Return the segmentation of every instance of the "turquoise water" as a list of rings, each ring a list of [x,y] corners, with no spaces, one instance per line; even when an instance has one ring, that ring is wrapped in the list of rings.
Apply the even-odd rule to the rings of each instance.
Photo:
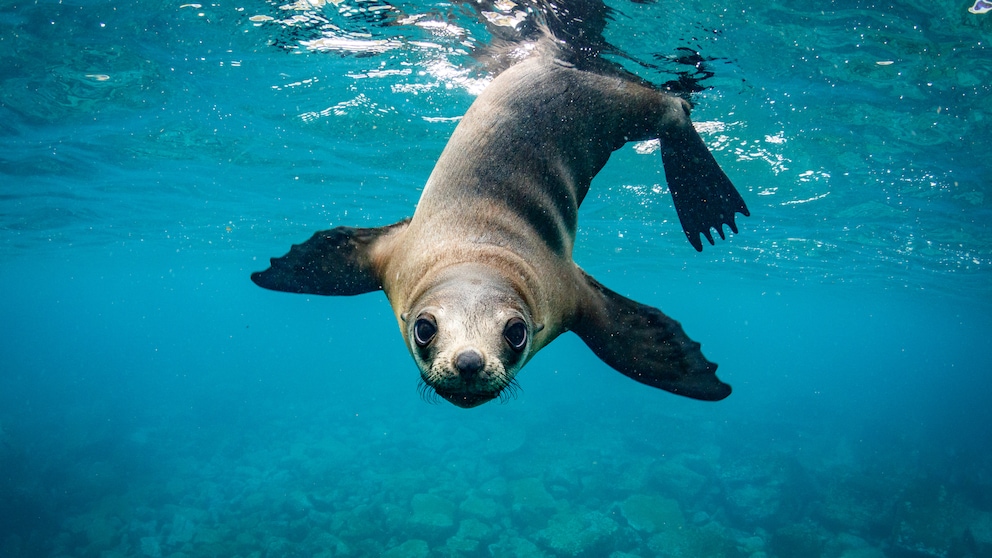
[[[0,318],[0,556],[102,557],[476,556],[931,557],[992,557],[992,358],[988,349],[992,322],[992,167],[988,150],[992,117],[992,14],[972,15],[964,3],[770,2],[728,6],[699,2],[611,3],[617,12],[605,31],[626,67],[659,84],[688,69],[675,61],[681,47],[699,52],[712,75],[693,98],[696,125],[752,210],[738,234],[698,254],[686,243],[667,194],[660,158],[650,144],[625,146],[598,177],[581,211],[576,261],[607,286],[679,319],[735,392],[719,404],[690,401],[637,384],[606,367],[573,335],[562,336],[524,369],[516,399],[467,410],[419,399],[416,372],[381,293],[334,299],[273,293],[255,287],[247,277],[314,231],[339,224],[377,226],[408,216],[450,132],[488,77],[469,52],[491,39],[469,10],[456,5],[342,1],[336,4],[125,2],[0,3]]]

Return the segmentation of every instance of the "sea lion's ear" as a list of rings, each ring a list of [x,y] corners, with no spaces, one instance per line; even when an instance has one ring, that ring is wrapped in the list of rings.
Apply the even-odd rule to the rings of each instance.
[[[718,365],[707,360],[700,351],[700,345],[687,336],[679,323],[655,308],[632,301],[608,289],[591,277],[584,274],[589,286],[588,296],[575,323],[570,326],[593,351],[605,363],[636,381],[680,395],[696,399],[714,401],[723,399],[731,393],[731,387],[718,379],[715,374]]]
[[[371,252],[378,241],[406,227],[409,219],[389,226],[373,228],[340,227],[315,233],[310,239],[301,244],[293,245],[285,256],[270,259],[271,267],[264,271],[256,272],[251,275],[252,281],[263,288],[294,293],[324,295],[355,295],[382,289],[381,279],[374,267]]]

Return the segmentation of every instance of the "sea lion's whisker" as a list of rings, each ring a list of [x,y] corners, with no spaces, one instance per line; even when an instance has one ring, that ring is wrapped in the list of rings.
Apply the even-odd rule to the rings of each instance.
[[[501,403],[505,404],[511,400],[515,400],[522,389],[516,381],[515,379],[510,379],[502,389],[498,393],[498,398]]]
[[[420,378],[418,382],[417,391],[422,400],[431,404],[438,404],[441,399],[435,389],[422,378]]]

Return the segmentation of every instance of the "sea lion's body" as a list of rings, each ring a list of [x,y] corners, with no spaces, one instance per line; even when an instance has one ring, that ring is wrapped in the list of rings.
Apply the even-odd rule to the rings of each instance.
[[[728,396],[731,388],[715,378],[716,365],[707,361],[677,323],[657,310],[612,293],[577,267],[572,258],[579,207],[593,179],[614,151],[628,141],[660,138],[667,178],[689,240],[700,250],[699,233],[712,240],[710,229],[728,225],[735,231],[734,212],[748,213],[741,199],[690,124],[688,103],[618,74],[584,70],[558,41],[539,41],[528,57],[501,73],[475,101],[457,127],[431,175],[411,220],[375,229],[339,228],[321,232],[252,278],[258,285],[277,290],[323,294],[355,294],[383,288],[425,383],[443,397],[460,406],[471,407],[499,396],[511,384],[517,371],[540,349],[564,331],[574,331],[608,364],[640,382],[694,398],[716,400]]]
[[[403,257],[389,260],[382,275],[385,292],[400,314],[419,293],[421,286],[446,267],[462,263],[481,263],[499,268],[502,275],[513,280],[520,292],[527,293],[532,311],[545,328],[535,339],[537,349],[571,326],[569,322],[583,293],[577,292],[581,271],[571,261],[579,207],[593,179],[613,150],[625,143],[624,133],[632,126],[619,124],[623,114],[606,110],[608,88],[626,89],[632,84],[579,71],[554,58],[532,57],[501,74],[470,107],[438,161],[406,230],[400,233]],[[647,138],[646,125],[644,130],[633,139]]]

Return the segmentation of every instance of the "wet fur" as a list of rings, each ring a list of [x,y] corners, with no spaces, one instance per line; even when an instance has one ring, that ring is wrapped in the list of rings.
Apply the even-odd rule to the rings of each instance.
[[[320,232],[251,278],[266,289],[331,295],[346,295],[384,289],[408,348],[421,371],[421,395],[431,392],[463,408],[515,394],[515,376],[532,356],[563,332],[574,331],[605,363],[641,383],[697,399],[716,400],[729,396],[730,387],[716,378],[716,365],[706,359],[678,323],[656,309],[622,297],[587,275],[571,261],[579,208],[592,181],[614,151],[629,141],[660,138],[663,161],[675,204],[691,245],[701,250],[700,234],[713,242],[710,230],[715,227],[722,239],[724,224],[736,232],[734,213],[748,214],[744,203],[691,125],[688,103],[627,76],[598,57],[598,48],[579,49],[554,34],[553,26],[538,24],[526,38],[526,56],[508,66],[475,101],[457,127],[428,180],[413,218],[386,227],[358,229],[344,227]],[[513,318],[526,323],[526,344],[520,351],[508,347],[505,330]],[[414,342],[414,328],[421,315],[435,320],[437,331],[426,347]],[[481,355],[480,370],[459,369],[459,354]],[[573,36],[567,25],[559,33]]]

